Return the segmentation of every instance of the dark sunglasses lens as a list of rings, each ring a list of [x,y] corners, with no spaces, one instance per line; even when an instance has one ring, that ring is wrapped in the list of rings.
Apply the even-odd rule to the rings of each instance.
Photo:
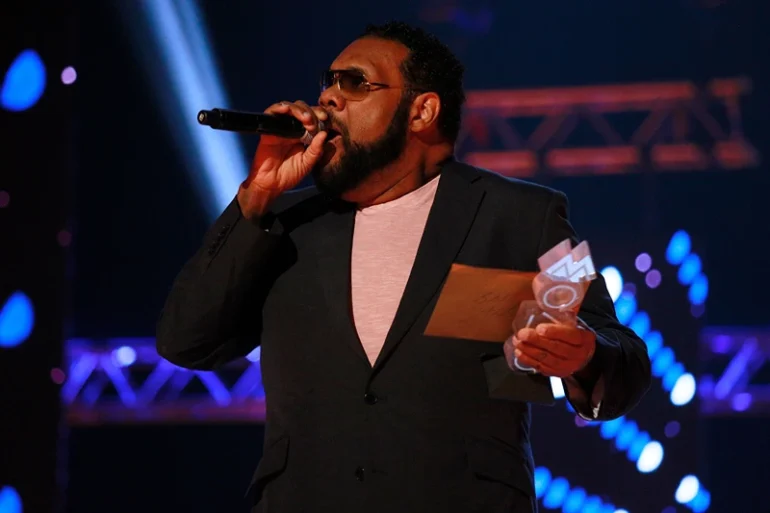
[[[352,95],[360,95],[366,93],[364,86],[365,81],[364,77],[356,73],[348,73],[340,75],[339,80],[340,88],[345,92]]]
[[[321,77],[321,90],[323,91],[339,83],[339,89],[347,99],[360,99],[366,95],[365,78],[360,73],[352,71],[325,71]]]

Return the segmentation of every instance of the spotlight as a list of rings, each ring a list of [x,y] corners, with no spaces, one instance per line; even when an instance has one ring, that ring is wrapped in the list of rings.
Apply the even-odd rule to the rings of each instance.
[[[579,487],[571,488],[569,482],[563,477],[553,477],[550,471],[543,467],[536,467],[534,474],[536,497],[542,500],[543,508],[556,510],[560,509],[564,513],[615,513],[625,511],[616,509],[614,505],[603,502],[597,495],[590,495],[583,489]]]
[[[12,63],[6,73],[0,89],[0,104],[5,109],[11,111],[24,111],[35,105],[44,93],[46,82],[46,71],[42,60],[35,50],[29,49],[20,53]]]
[[[9,348],[17,346],[24,342],[30,335],[34,326],[34,309],[31,301],[24,293],[17,291],[10,296],[0,311],[0,348]]]
[[[710,507],[710,494],[706,489],[702,487],[697,477],[693,475],[687,475],[681,481],[675,493],[675,500],[679,503],[686,506],[695,513],[703,513]]]
[[[691,248],[691,242],[689,234],[683,230],[676,231],[670,240],[670,241],[666,251],[666,260],[673,265],[680,265],[689,253]]]
[[[62,83],[66,85],[70,85],[74,83],[77,79],[77,75],[76,71],[73,66],[68,66],[62,71],[61,75],[61,79]]]
[[[21,498],[14,488],[10,487],[2,487],[0,490],[0,513],[22,513],[22,502]]]
[[[127,346],[123,346],[113,351],[113,357],[116,363],[120,367],[127,367],[135,363],[137,358],[136,351],[131,347]]]
[[[604,268],[601,272],[606,284],[606,286],[614,303],[621,294],[623,290],[623,279],[621,274],[617,268],[612,266],[609,266]]]

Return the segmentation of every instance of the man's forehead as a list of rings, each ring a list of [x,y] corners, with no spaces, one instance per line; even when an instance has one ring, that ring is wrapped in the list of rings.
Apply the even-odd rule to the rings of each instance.
[[[400,71],[400,65],[409,52],[404,46],[397,42],[375,38],[361,38],[353,42],[340,53],[332,64],[331,69],[351,69],[364,72],[368,76],[392,76]]]

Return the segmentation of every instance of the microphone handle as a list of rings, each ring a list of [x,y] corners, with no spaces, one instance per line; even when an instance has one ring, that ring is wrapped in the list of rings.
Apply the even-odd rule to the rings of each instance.
[[[249,133],[257,133],[289,138],[303,138],[307,132],[300,121],[289,115],[272,115],[261,113],[252,113],[216,108],[211,110],[201,110],[198,114],[198,123],[216,129]]]

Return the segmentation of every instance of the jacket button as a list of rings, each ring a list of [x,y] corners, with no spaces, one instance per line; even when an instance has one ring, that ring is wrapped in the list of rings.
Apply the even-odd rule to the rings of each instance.
[[[365,472],[365,468],[358,466],[355,470],[354,474],[357,480],[360,482],[364,481]]]
[[[377,403],[379,399],[377,395],[373,393],[369,392],[365,393],[364,398],[365,403],[369,405],[373,405]]]

